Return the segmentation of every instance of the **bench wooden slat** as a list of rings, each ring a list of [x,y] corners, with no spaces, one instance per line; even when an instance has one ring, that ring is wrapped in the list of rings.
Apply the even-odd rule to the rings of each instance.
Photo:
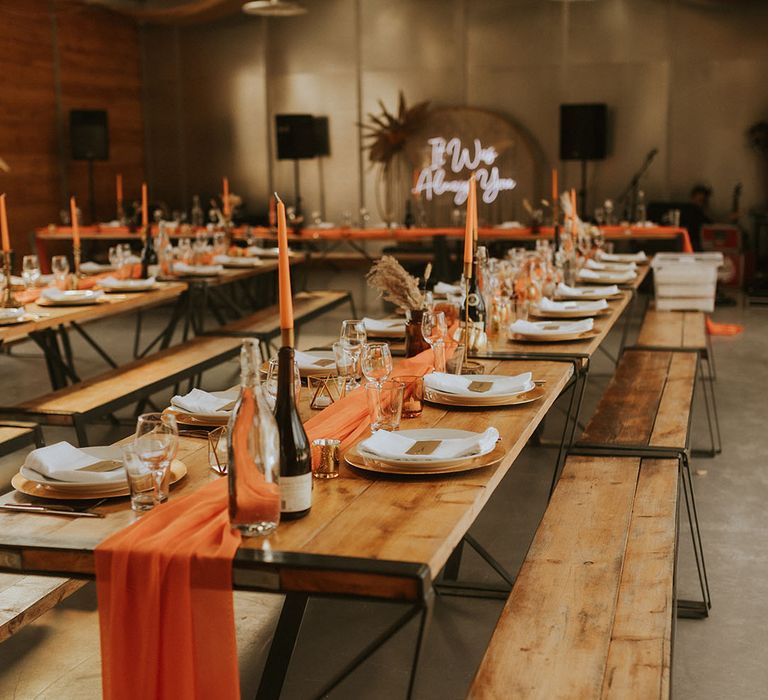
[[[670,675],[674,598],[674,573],[678,488],[678,466],[675,460],[645,460],[641,466],[635,498],[602,692],[602,697],[620,700],[627,698],[668,698],[670,693]]]
[[[596,698],[601,691],[606,663],[640,461],[632,458],[570,457],[548,507],[498,623],[496,630],[470,690],[470,698]]]
[[[647,444],[653,429],[660,400],[666,384],[671,353],[627,351],[623,355],[614,375],[600,401],[580,441],[588,443],[609,444]]]
[[[306,320],[315,314],[328,310],[334,306],[345,302],[349,297],[349,291],[325,290],[323,291],[301,292],[294,296],[294,319],[296,323]],[[234,332],[251,333],[255,335],[272,336],[279,334],[279,320],[276,306],[261,310],[244,318],[209,331],[210,335],[216,335]]]
[[[22,403],[15,407],[19,412],[40,413],[86,413],[119,398],[145,389],[156,383],[165,381],[180,370],[195,366],[201,363],[236,354],[241,342],[238,338],[213,336],[195,338],[182,345],[164,350],[144,359],[138,360],[119,368],[71,386]]]
[[[40,576],[30,576],[10,574],[0,574],[0,642],[4,641],[21,628],[30,623],[52,608],[62,600],[81,588],[87,582],[79,580]]]
[[[680,447],[686,445],[690,418],[690,408],[696,379],[697,357],[695,353],[674,353],[671,358],[666,384],[659,405],[649,444],[661,447]]]
[[[705,313],[698,311],[660,311],[652,309],[647,311],[643,320],[638,338],[637,345],[661,348],[703,350],[707,348]]]

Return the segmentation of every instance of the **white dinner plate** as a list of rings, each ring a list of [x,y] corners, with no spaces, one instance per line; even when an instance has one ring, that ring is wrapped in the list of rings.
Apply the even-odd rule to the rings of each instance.
[[[445,467],[465,462],[470,459],[488,454],[495,449],[495,444],[488,449],[480,450],[471,454],[453,458],[432,457],[423,455],[406,456],[395,458],[383,457],[367,450],[363,446],[362,441],[355,446],[361,456],[374,459],[385,464],[397,465],[401,466],[411,464],[425,465],[433,464]],[[414,429],[397,431],[402,435],[409,438],[422,441],[452,439],[467,438],[480,435],[480,433],[465,430],[432,428],[434,429]]]
[[[85,290],[63,290],[54,299],[41,294],[36,303],[41,306],[63,306],[86,305],[98,303],[103,296],[103,291]]]
[[[105,284],[103,281],[98,284],[100,288],[107,292],[140,292],[153,290],[159,287],[158,283],[154,280],[140,279],[128,279],[124,280],[116,280],[112,283]]]
[[[429,380],[430,374],[424,376],[424,387],[440,394],[447,394],[458,397],[467,398],[477,398],[481,397],[487,399],[492,397],[505,398],[511,398],[515,396],[532,390],[535,386],[533,379],[523,388],[517,391],[503,394],[490,394],[481,392],[463,391],[451,391],[431,386]],[[500,375],[489,375],[480,374],[468,376],[472,381],[489,382],[500,379]]]
[[[97,489],[101,491],[120,490],[127,486],[127,480],[105,482],[101,480],[74,482],[63,481],[50,478],[28,467],[25,463],[20,470],[20,474],[29,481],[46,486],[54,487],[58,490],[86,491],[90,489]],[[116,460],[122,462],[122,452],[120,446],[100,446],[79,448],[84,452],[93,457],[104,460]]]

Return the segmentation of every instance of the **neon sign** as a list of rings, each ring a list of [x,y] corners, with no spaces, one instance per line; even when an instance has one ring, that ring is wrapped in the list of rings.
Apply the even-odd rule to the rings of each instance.
[[[453,192],[454,204],[460,205],[467,201],[469,187],[467,179],[448,179],[449,173],[458,174],[465,170],[474,172],[484,202],[490,205],[497,197],[499,192],[513,190],[518,183],[514,179],[500,177],[499,170],[495,164],[498,154],[493,146],[483,147],[479,139],[474,139],[474,149],[463,147],[460,139],[456,137],[449,140],[439,137],[428,139],[431,150],[431,164],[420,171],[415,187],[411,190],[415,194],[424,194],[425,198],[431,201],[434,197]]]

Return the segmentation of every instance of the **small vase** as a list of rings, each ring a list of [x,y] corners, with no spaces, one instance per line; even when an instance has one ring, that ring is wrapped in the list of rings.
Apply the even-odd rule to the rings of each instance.
[[[406,317],[405,344],[405,357],[412,357],[430,348],[429,344],[425,340],[422,333],[422,322],[423,310],[419,309],[415,310],[406,310]]]

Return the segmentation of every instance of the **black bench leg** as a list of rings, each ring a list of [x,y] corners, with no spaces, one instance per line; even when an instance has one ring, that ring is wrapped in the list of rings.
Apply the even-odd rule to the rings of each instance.
[[[358,319],[356,307],[353,295],[350,293],[348,297],[349,304],[350,308],[351,316],[352,319]]]
[[[89,445],[86,427],[85,423],[81,415],[76,415],[74,418],[74,427],[79,447],[85,447]]]
[[[39,424],[35,424],[33,429],[34,433],[34,441],[35,445],[39,448],[45,446],[45,441],[43,432],[42,428]]]
[[[463,551],[464,540],[462,539],[453,551],[447,561],[444,568],[442,579],[445,580],[455,581],[458,579]]]
[[[134,359],[138,358],[139,354],[141,332],[142,328],[143,313],[141,309],[138,309],[136,316],[136,321],[134,337],[133,354]]]
[[[278,700],[282,689],[304,616],[308,598],[307,594],[293,593],[286,593],[281,614],[272,641],[256,697],[257,700]]]
[[[678,615],[682,617],[693,617],[698,618],[707,617],[711,608],[711,600],[700,529],[693,486],[690,464],[684,453],[680,459],[680,475],[688,520],[691,532],[691,538],[702,597],[702,601],[678,601]]]
[[[697,450],[693,453],[697,456],[714,456],[721,453],[721,443],[719,423],[715,399],[713,382],[705,376],[703,366],[701,355],[699,355],[698,368],[699,382],[702,388],[704,402],[710,438],[711,449],[709,452]]]

